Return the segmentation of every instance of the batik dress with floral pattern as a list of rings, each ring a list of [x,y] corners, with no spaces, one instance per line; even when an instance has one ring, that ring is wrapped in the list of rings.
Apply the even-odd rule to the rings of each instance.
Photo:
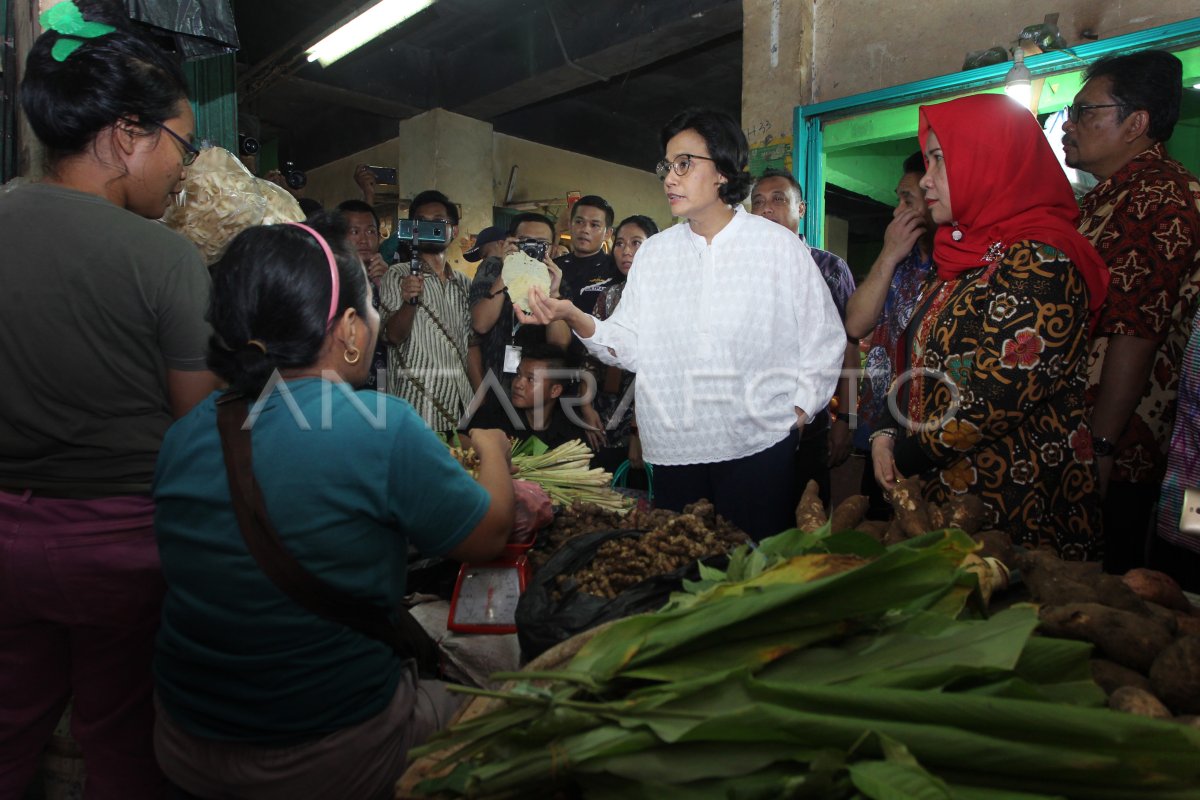
[[[634,373],[620,369],[620,379],[615,391],[610,391],[608,375],[609,370],[618,370],[596,362],[596,372],[598,376],[597,392],[593,400],[593,406],[602,421],[610,448],[628,448],[630,439],[634,432],[634,405],[632,395],[635,378]],[[592,313],[597,319],[604,320],[609,318],[619,303],[626,284],[625,279],[613,282],[598,298]]]
[[[1065,559],[1099,559],[1101,543],[1090,425],[1085,403],[1089,314],[1086,284],[1065,255],[1052,247],[1024,240],[992,254],[994,260],[947,283],[932,272],[902,343],[906,368],[925,367],[916,378],[896,380],[897,406],[911,424],[892,421],[903,432],[895,448],[896,467],[902,475],[922,475],[926,500],[940,504],[956,494],[975,494],[983,500],[990,516],[988,526],[1008,532],[1015,542],[1029,546],[1050,545]]]

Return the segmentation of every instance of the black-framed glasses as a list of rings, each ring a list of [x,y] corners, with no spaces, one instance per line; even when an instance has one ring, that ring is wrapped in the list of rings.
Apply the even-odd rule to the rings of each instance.
[[[1066,106],[1066,110],[1068,119],[1071,123],[1078,123],[1080,117],[1084,111],[1106,108],[1121,108],[1125,105],[1121,103],[1095,104],[1077,103]]]
[[[151,124],[166,132],[182,146],[183,150],[182,162],[184,166],[188,166],[195,162],[200,153],[199,148],[172,130],[164,124],[155,122]]]
[[[661,181],[665,179],[669,172],[673,170],[677,176],[681,177],[687,174],[690,169],[692,164],[692,160],[699,159],[713,161],[714,159],[704,156],[684,153],[679,155],[673,160],[662,159],[656,166],[655,170]]]

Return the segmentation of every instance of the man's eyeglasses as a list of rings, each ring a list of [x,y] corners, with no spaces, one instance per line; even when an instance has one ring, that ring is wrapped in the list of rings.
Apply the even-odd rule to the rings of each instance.
[[[673,170],[677,176],[681,177],[687,174],[691,167],[693,159],[699,159],[712,161],[715,160],[709,157],[686,153],[678,155],[673,161],[664,159],[657,164],[655,168],[657,174],[661,180],[665,180],[669,172]]]
[[[1077,123],[1083,112],[1094,109],[1111,108],[1121,108],[1125,105],[1121,103],[1097,104],[1076,103],[1066,107],[1068,119],[1072,124]]]

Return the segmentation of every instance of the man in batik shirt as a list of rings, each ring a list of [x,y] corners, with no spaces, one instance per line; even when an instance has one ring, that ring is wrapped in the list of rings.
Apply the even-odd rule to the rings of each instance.
[[[1179,365],[1186,344],[1200,284],[1200,182],[1167,154],[1164,144],[1170,137],[1178,118],[1182,89],[1182,65],[1175,56],[1159,50],[1100,60],[1088,68],[1085,84],[1068,110],[1063,140],[1067,166],[1091,172],[1101,182],[1083,198],[1080,230],[1103,256],[1112,274],[1106,303],[1094,331],[1089,362],[1094,449],[1104,501],[1105,569],[1117,574],[1145,564],[1147,538],[1164,469],[1175,412]]]
[[[863,379],[860,386],[854,444],[857,450],[870,451],[868,438],[886,412],[887,394],[895,376],[895,348],[910,320],[931,267],[935,227],[920,181],[926,171],[923,156],[918,152],[905,159],[902,175],[895,189],[898,203],[884,237],[884,246],[869,272],[847,303],[846,326],[848,335],[860,339],[870,336]],[[876,482],[869,460],[863,474],[861,492],[870,499],[868,516],[873,519],[885,519],[891,517],[891,509]]]

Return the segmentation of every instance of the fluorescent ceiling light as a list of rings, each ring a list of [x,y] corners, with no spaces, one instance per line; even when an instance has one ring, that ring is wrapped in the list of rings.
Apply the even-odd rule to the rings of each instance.
[[[366,43],[388,31],[432,4],[434,0],[382,0],[347,22],[306,51],[309,62],[318,61],[326,67]]]

